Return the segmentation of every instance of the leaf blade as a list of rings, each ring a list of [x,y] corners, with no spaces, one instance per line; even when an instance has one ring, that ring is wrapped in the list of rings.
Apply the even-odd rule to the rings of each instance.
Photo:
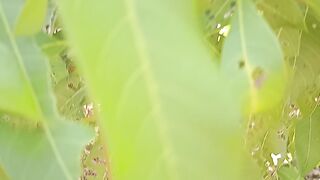
[[[231,25],[232,27],[230,34],[225,43],[222,55],[222,73],[230,77],[230,74],[237,75],[228,81],[234,86],[243,89],[238,93],[242,94],[242,102],[249,104],[249,109],[243,109],[247,112],[261,112],[269,109],[280,103],[284,92],[285,84],[285,71],[282,52],[276,37],[257,11],[251,2],[247,0],[240,0],[238,3],[238,10]]]
[[[194,10],[191,2],[179,1],[143,1],[107,1],[97,0],[91,1],[59,1],[67,33],[79,59],[78,63],[88,82],[89,90],[97,103],[101,104],[102,131],[108,142],[112,169],[112,174],[115,179],[173,179],[240,178],[243,171],[232,167],[230,163],[239,165],[246,162],[241,159],[243,151],[232,151],[240,145],[240,130],[236,124],[241,115],[236,107],[228,107],[225,98],[228,94],[217,90],[216,85],[221,83],[217,77],[217,67],[212,63],[210,53],[202,41],[202,36],[198,27],[198,23],[192,14]],[[231,113],[224,115],[223,108],[229,109]],[[85,28],[94,27],[90,33]],[[210,137],[222,137],[222,140]],[[81,22],[76,19],[81,16]],[[221,92],[223,97],[217,96]]]
[[[29,35],[33,35],[40,31],[45,19],[48,4],[48,0],[27,0],[19,17],[15,28],[15,34],[25,36]]]
[[[17,12],[5,10],[4,7],[8,7],[6,3],[11,3],[11,1],[4,2],[0,1],[0,26],[3,27],[0,31],[1,55],[14,54],[11,56],[3,56],[0,62],[10,65],[11,69],[5,69],[7,66],[1,67],[4,73],[8,73],[19,78],[5,79],[0,79],[4,82],[0,84],[0,89],[3,99],[8,98],[8,103],[0,104],[0,108],[7,112],[22,116],[25,123],[33,128],[32,130],[15,128],[4,124],[1,127],[3,135],[0,138],[1,145],[8,147],[14,146],[21,148],[11,151],[18,153],[12,155],[10,149],[5,149],[1,153],[1,162],[9,177],[13,176],[16,179],[24,179],[26,176],[32,179],[42,178],[33,174],[35,168],[43,173],[56,173],[61,179],[71,179],[76,178],[79,174],[80,167],[77,167],[77,158],[80,162],[80,150],[88,140],[91,134],[87,128],[70,123],[63,122],[57,112],[56,106],[50,83],[48,64],[36,44],[32,37],[24,38],[15,38],[10,28],[11,21],[7,17],[8,11],[11,17]],[[29,145],[40,145],[47,150],[41,152],[49,153],[46,155],[51,157],[56,164],[46,170],[45,161],[46,157],[34,157],[36,163],[32,164],[28,164],[28,156],[23,156],[23,153],[33,153],[28,151],[33,148]],[[21,169],[20,162],[13,162],[9,159],[13,156],[18,156],[27,163],[24,169],[30,169],[23,174],[16,173],[17,169]],[[8,141],[8,137],[19,137],[24,141],[17,143],[14,141]],[[6,87],[9,83],[24,84],[24,88],[13,86]],[[15,95],[19,98],[27,100],[24,101],[10,101],[10,98]],[[75,152],[66,153],[65,144],[70,144],[69,148]],[[39,133],[39,128],[34,127],[37,123],[42,127],[43,132]],[[72,140],[61,137],[63,135],[68,135]],[[63,159],[73,159],[68,163]],[[73,141],[78,141],[78,143],[71,142]],[[76,138],[75,134],[80,136]],[[19,152],[21,150],[26,152]]]

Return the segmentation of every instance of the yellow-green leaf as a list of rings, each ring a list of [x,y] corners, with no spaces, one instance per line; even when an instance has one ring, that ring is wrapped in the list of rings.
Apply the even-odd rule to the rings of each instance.
[[[313,25],[320,23],[314,14],[310,13],[306,20],[308,31],[302,34],[300,54],[296,61],[296,67],[295,80],[292,84],[291,91],[292,95],[291,96],[301,113],[301,117],[296,124],[295,146],[297,161],[297,166],[301,175],[305,176],[313,169],[319,165],[320,159],[320,132],[317,128],[320,126],[319,93],[320,89],[319,78],[320,69],[319,64],[320,54],[318,50],[320,47],[320,34],[318,28]]]
[[[320,22],[320,1],[318,0],[305,0],[308,6],[310,6],[316,15],[316,17]]]
[[[303,28],[304,24],[304,21],[303,12],[298,3],[294,0],[263,0],[259,2],[258,1],[257,5],[264,17],[267,18],[268,22],[273,28],[277,28],[285,26]]]
[[[233,99],[229,95],[230,90],[218,87],[223,87],[223,80],[218,77],[217,68],[213,63],[209,49],[203,41],[203,35],[199,29],[199,24],[196,20],[194,2],[182,0],[91,0],[59,0],[59,4],[66,31],[78,60],[78,64],[86,79],[89,91],[97,103],[101,104],[100,121],[102,133],[106,139],[111,165],[111,174],[115,180],[135,180],[224,179],[256,179],[256,171],[249,165],[250,159],[246,154],[241,146],[242,134],[239,126],[241,115],[238,106],[232,106]]]
[[[1,94],[0,109],[7,112],[11,113],[15,113],[30,119],[38,121],[40,120],[39,110],[37,108],[37,103],[33,98],[34,96],[32,87],[26,71],[22,57],[22,55],[19,51],[18,46],[12,34],[5,14],[0,3],[0,53],[1,57],[0,64],[0,92]]]
[[[47,10],[48,0],[26,0],[22,12],[21,12],[16,25],[15,29],[15,33],[18,35],[32,35],[40,31],[43,25],[46,15]]]

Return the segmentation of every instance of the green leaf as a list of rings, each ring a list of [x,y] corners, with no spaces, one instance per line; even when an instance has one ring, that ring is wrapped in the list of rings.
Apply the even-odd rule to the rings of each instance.
[[[4,11],[4,7],[8,7],[7,4],[0,1],[0,38],[1,74],[0,87],[1,99],[1,109],[7,113],[20,115],[31,128],[30,130],[16,127],[10,127],[6,124],[1,124],[0,146],[2,147],[0,155],[0,162],[9,177],[16,179],[45,179],[49,178],[58,179],[74,179],[78,177],[80,168],[80,153],[82,148],[92,135],[88,128],[62,121],[58,114],[55,101],[50,84],[49,71],[47,61],[43,56],[35,41],[32,37],[15,39],[10,28],[11,21],[7,17],[6,11],[11,15],[15,13],[9,10]],[[32,123],[25,119],[33,119]],[[31,126],[37,124],[37,128]],[[45,177],[45,175],[51,175],[51,177]],[[13,162],[12,158],[17,158]],[[7,100],[7,102],[2,102],[3,100]],[[14,98],[16,96],[21,99]],[[50,166],[45,166],[50,163]]]
[[[320,117],[320,112],[318,109],[313,112],[307,117],[302,120],[298,123],[296,131],[296,151],[298,162],[298,166],[299,170],[302,175],[306,175],[309,172],[314,168],[316,167],[320,160],[319,150],[320,148],[320,132],[314,127],[318,127],[320,126],[319,115]]]
[[[297,169],[296,169],[292,166],[288,167],[286,166],[282,166],[278,171],[278,175],[281,180],[303,180],[304,178],[300,176],[300,175]]]
[[[18,35],[32,35],[40,31],[42,27],[45,20],[47,10],[48,0],[26,0],[25,4],[21,13],[18,19],[17,24],[15,29],[15,33]]]
[[[210,53],[202,39],[203,35],[198,28],[200,23],[196,21],[193,15],[194,9],[192,1],[174,0],[113,0],[109,1],[99,0],[88,1],[84,0],[59,0],[59,4],[66,31],[76,55],[79,59],[78,64],[86,79],[89,91],[97,103],[101,104],[101,110],[100,115],[103,135],[107,138],[109,156],[111,161],[112,175],[114,179],[150,179],[154,180],[175,179],[257,179],[256,172],[249,164],[250,158],[246,156],[241,145],[242,136],[238,120],[242,118],[239,107],[232,104],[233,99],[229,89],[220,89],[223,85],[223,80],[218,77],[217,69],[212,62]]]
[[[16,113],[27,118],[39,121],[40,117],[39,111],[37,108],[37,104],[34,98],[33,90],[25,68],[24,67],[22,56],[19,50],[15,40],[10,30],[8,22],[3,11],[2,7],[0,5],[0,53],[2,58],[0,68],[0,94],[4,95],[0,103],[0,108],[5,111],[12,113]]]
[[[316,17],[320,22],[320,1],[316,0],[305,0],[307,4],[308,5],[310,6],[316,15]]]
[[[279,37],[278,37],[282,47],[284,53],[286,58],[293,58],[297,56],[298,56],[300,43],[300,37],[301,39],[300,33],[302,33],[301,30],[294,28],[287,27],[283,27],[278,33],[279,33]]]
[[[273,28],[287,26],[292,27],[296,27],[300,28],[304,26],[304,19],[303,14],[296,0],[263,0],[259,2],[258,1],[257,5],[263,14],[263,15],[268,21]]]
[[[229,24],[230,17],[231,17],[235,7],[236,2],[233,0],[225,0],[211,1],[201,0],[207,4],[203,5],[204,6],[206,5],[207,10],[206,8],[204,11],[205,17],[208,21],[206,25],[208,29],[209,28],[212,29],[212,28],[216,28],[217,24],[219,23],[221,26],[222,27]]]
[[[318,50],[320,47],[320,34],[318,28],[313,25],[319,23],[314,15],[310,13],[307,17],[306,22],[308,30],[302,34],[300,54],[296,60],[294,68],[296,69],[295,78],[291,89],[291,98],[300,109],[302,118],[300,118],[296,125],[296,130],[295,145],[297,160],[297,166],[300,173],[304,176],[317,166],[320,161],[320,157],[319,153],[320,147],[320,135],[318,128],[320,124],[319,117],[320,115],[318,98],[320,89],[319,78],[320,68],[318,59],[320,58],[320,54]]]
[[[0,167],[0,178],[4,180],[9,180],[8,176],[6,174],[1,166]]]
[[[245,109],[246,112],[256,112],[268,110],[278,104],[282,99],[285,86],[285,72],[282,51],[275,35],[263,19],[258,13],[253,4],[248,0],[242,0],[238,1],[238,8],[231,24],[231,31],[225,42],[222,55],[222,72],[227,78],[227,84],[231,84],[232,88],[237,89],[237,92],[242,99],[242,102],[247,102],[249,105],[249,109]]]
[[[67,49],[67,46],[66,41],[57,39],[52,36],[48,36],[48,34],[42,33],[38,33],[35,38],[36,38],[37,43],[42,50],[47,56],[49,59],[55,56],[60,56],[60,53],[66,49]]]
[[[47,132],[46,127],[34,129],[23,128],[14,128],[2,122],[0,124],[0,143],[1,147],[0,152],[0,162],[3,166],[4,170],[10,179],[18,180],[27,179],[41,180],[46,179],[77,179],[80,175],[80,168],[81,150],[88,141],[88,133],[84,133],[83,127],[67,121],[57,121],[54,126],[50,126],[50,136]],[[52,145],[54,143],[54,148]]]
[[[233,13],[236,8],[236,1],[232,0],[218,0],[214,1],[204,0],[200,0],[202,9],[201,14],[205,18],[206,38],[210,43],[212,46],[213,52],[220,57],[220,53],[224,43],[223,42],[225,38],[224,32],[223,34],[222,32],[224,28],[230,27],[230,21],[232,18]]]

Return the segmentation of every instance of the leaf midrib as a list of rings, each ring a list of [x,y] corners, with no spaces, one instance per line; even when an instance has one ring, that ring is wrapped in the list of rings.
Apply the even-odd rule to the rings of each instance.
[[[240,39],[242,52],[244,57],[243,56],[243,60],[245,63],[245,71],[249,81],[251,96],[252,97],[250,101],[251,102],[251,106],[249,107],[254,108],[251,110],[256,110],[254,109],[257,105],[257,100],[256,102],[257,97],[257,93],[254,87],[254,83],[251,76],[251,73],[253,69],[250,64],[249,62],[247,44],[245,34],[244,25],[243,20],[244,22],[243,13],[242,0],[238,0],[237,2],[238,6],[238,15],[239,25]]]
[[[154,120],[158,129],[158,132],[160,136],[160,141],[164,144],[163,147],[167,147],[166,149],[168,154],[165,157],[167,158],[166,161],[169,169],[168,170],[172,179],[178,179],[176,163],[173,160],[173,158],[169,158],[168,159],[168,155],[172,156],[172,145],[167,136],[167,129],[166,118],[163,112],[160,98],[158,94],[158,86],[155,79],[150,63],[150,59],[146,44],[147,44],[140,26],[136,11],[135,12],[134,1],[132,0],[126,0],[125,3],[126,12],[128,13],[129,25],[131,26],[131,30],[135,39],[134,41],[139,61],[142,71],[147,87],[148,94],[152,105],[153,111],[155,115]]]

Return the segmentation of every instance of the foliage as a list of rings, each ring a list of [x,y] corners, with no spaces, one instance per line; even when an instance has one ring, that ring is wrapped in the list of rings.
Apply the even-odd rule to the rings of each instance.
[[[54,1],[40,0],[0,0],[0,146],[0,179],[147,179],[158,180],[169,179],[311,179],[316,177],[320,160],[319,107],[320,99],[319,69],[320,50],[320,5],[317,0],[205,0],[190,1],[180,0],[58,0]]]

